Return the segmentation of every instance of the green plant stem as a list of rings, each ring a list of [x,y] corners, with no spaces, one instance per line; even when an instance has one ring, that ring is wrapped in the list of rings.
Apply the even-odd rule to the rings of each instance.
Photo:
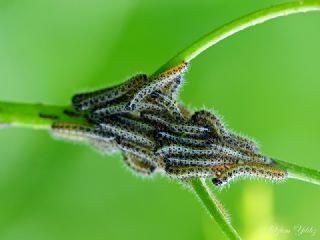
[[[9,102],[0,102],[0,124],[11,127],[23,127],[39,129],[50,129],[52,124],[55,122],[78,123],[84,124],[85,122],[81,115],[73,116],[72,117],[66,114],[66,110],[70,112],[73,111],[71,107],[63,106],[55,106],[40,104],[17,103]]]
[[[241,239],[239,235],[233,227],[225,218],[225,217],[211,196],[211,194],[210,189],[206,186],[204,182],[197,178],[193,178],[195,179],[190,180],[190,182],[195,192],[202,202],[208,211],[210,215],[218,224],[222,230],[228,238],[228,239],[235,240]]]
[[[289,179],[290,178],[297,179],[305,182],[309,182],[315,184],[320,185],[320,172],[316,170],[311,169],[299,166],[295,164],[290,163],[280,160],[275,160],[276,162],[276,167],[286,170],[287,170]]]
[[[212,46],[216,44],[226,38],[233,35],[238,32],[245,29],[270,20],[280,17],[298,13],[314,11],[320,11],[320,0],[316,1],[303,1],[291,2],[274,6],[261,10],[255,12],[247,15],[222,26],[222,27],[216,29],[199,39],[183,50],[171,59],[157,70],[153,75],[160,73],[175,66],[183,61],[189,62],[206,50]]]

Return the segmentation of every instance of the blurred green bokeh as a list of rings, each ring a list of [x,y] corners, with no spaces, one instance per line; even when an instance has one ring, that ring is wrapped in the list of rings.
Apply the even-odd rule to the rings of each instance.
[[[229,21],[248,13],[281,2],[277,1],[225,1],[221,0],[175,1],[120,0],[116,1],[94,0],[67,1],[63,0],[0,0],[0,100],[68,104],[71,95],[79,91],[92,89],[117,83],[138,72],[151,73],[179,51],[204,34]],[[123,239],[225,239],[217,225],[213,222],[193,194],[175,182],[160,176],[150,179],[143,179],[134,175],[123,166],[119,155],[103,156],[87,146],[72,144],[52,139],[47,132],[21,129],[2,129],[0,135],[0,239],[6,240]],[[320,108],[320,13],[308,13],[278,19],[242,32],[210,49],[193,62],[180,99],[191,107],[214,109],[221,114],[232,129],[257,139],[264,153],[316,169],[320,169]],[[320,192],[317,186],[292,180],[282,184],[273,184],[261,181],[239,181],[216,194],[231,214],[233,224],[246,239],[320,239],[320,211],[319,206]],[[311,229],[308,233],[297,234],[299,226]]]

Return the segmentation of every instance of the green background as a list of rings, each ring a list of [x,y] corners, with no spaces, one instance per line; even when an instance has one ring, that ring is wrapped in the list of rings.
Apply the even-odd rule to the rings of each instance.
[[[151,73],[190,43],[209,31],[247,13],[276,4],[280,1],[214,1],[210,0],[188,1],[108,0],[0,0],[0,100],[57,104],[68,104],[71,95],[82,90],[89,90],[118,83],[138,72]],[[46,132],[26,129],[2,129],[0,135],[0,239],[6,240],[123,239],[225,239],[217,225],[213,222],[192,192],[175,182],[161,175],[147,180],[134,175],[123,166],[120,155],[104,156],[86,146],[55,140]],[[215,109],[232,129],[257,139],[264,153],[316,169],[320,169],[320,108],[320,13],[307,13],[281,18],[244,31],[216,45],[193,61],[180,97],[189,107]],[[261,181],[241,180],[218,192],[217,196],[231,215],[232,221],[244,239],[320,239],[320,191],[316,185],[292,180],[279,184]],[[296,234],[299,226],[311,229],[311,233]]]

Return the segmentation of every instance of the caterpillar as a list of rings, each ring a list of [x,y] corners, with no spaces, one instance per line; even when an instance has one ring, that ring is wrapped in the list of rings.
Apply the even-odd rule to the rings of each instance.
[[[155,148],[156,145],[152,139],[151,139],[147,136],[141,133],[136,132],[126,128],[124,126],[118,125],[115,123],[109,122],[111,123],[100,123],[100,124],[102,131],[113,136],[117,139],[122,139],[129,140],[147,147],[154,148]]]
[[[125,82],[116,86],[103,89],[91,92],[83,93],[74,95],[72,99],[73,105],[77,111],[83,111],[88,110],[94,108],[98,105],[105,104],[103,103],[109,102],[122,96],[132,90],[147,82],[147,74],[139,74],[134,76]]]
[[[135,155],[131,153],[123,153],[123,159],[125,163],[128,167],[130,169],[135,173],[137,173],[140,175],[144,176],[148,176],[153,175],[156,169],[156,166],[153,165],[146,161],[141,159]]]
[[[196,156],[201,156],[205,157],[210,156],[225,155],[239,158],[245,160],[249,160],[249,157],[243,155],[237,151],[227,147],[215,144],[211,144],[211,146],[206,148],[193,148],[180,145],[176,145],[172,144],[173,145],[166,146],[159,149],[156,152],[157,155],[170,156],[174,155],[183,156],[187,156],[191,157]]]
[[[127,102],[120,102],[122,103],[112,104],[107,104],[106,106],[102,106],[97,109],[92,111],[89,115],[89,118],[94,119],[94,120],[103,118],[107,116],[113,115],[126,113],[130,113],[131,112],[127,107]],[[166,111],[165,109],[158,105],[150,103],[141,103],[137,109],[135,110],[138,111],[151,112],[162,113]]]
[[[183,83],[183,77],[180,75],[179,75],[170,83],[161,88],[161,92],[162,92],[169,97],[175,101],[176,101],[179,89],[180,89]]]
[[[113,136],[99,130],[99,128],[95,127],[83,126],[83,125],[64,123],[54,123],[51,128],[54,136],[59,137],[66,139],[80,141],[87,141],[93,139],[106,142],[112,141],[115,139]]]
[[[184,117],[180,111],[180,110],[176,104],[172,99],[167,96],[163,94],[159,91],[156,91],[152,93],[151,96],[155,102],[157,104],[168,110],[169,114],[173,116],[175,119],[179,120],[183,120],[184,118]]]
[[[220,168],[216,175],[212,180],[213,184],[217,186],[222,186],[227,183],[236,178],[241,177],[246,177],[261,178],[268,179],[274,181],[279,181],[287,179],[288,174],[286,170],[279,169],[275,168],[270,165],[253,163],[245,163],[247,164],[239,165],[233,164],[220,166]]]
[[[190,125],[182,123],[175,123],[158,115],[157,116],[152,114],[142,114],[142,118],[147,121],[156,124],[158,124],[159,129],[165,129],[175,133],[186,134],[190,134],[190,135],[203,137],[204,136],[210,132],[210,128],[193,125]]]
[[[195,166],[193,167],[200,166],[212,166],[230,164],[239,162],[238,161],[238,159],[233,157],[227,156],[218,156],[198,157],[181,157],[178,156],[174,157],[168,157],[164,159],[165,164],[169,166]]]
[[[194,138],[178,136],[165,132],[164,132],[161,131],[156,134],[156,138],[162,140],[160,139],[164,140],[169,143],[178,144],[196,147],[209,147],[210,145],[210,141],[208,140]]]
[[[177,77],[182,74],[186,71],[188,67],[188,63],[184,62],[160,74],[143,85],[140,88],[135,94],[130,102],[127,107],[131,110],[134,110],[143,99],[144,98],[149,95],[153,92],[160,89],[166,85],[171,82]]]
[[[121,139],[117,139],[117,142],[120,149],[126,153],[129,153],[134,155],[139,158],[144,162],[152,166],[157,167],[160,162],[159,158],[155,156],[151,150],[143,146],[138,145],[136,142]]]
[[[127,114],[128,115],[118,115],[114,116],[115,121],[116,121],[127,126],[127,127],[140,132],[150,133],[155,131],[155,127],[142,121],[137,117]]]
[[[253,152],[258,152],[259,150],[259,146],[253,141],[235,134],[227,131],[224,125],[220,119],[210,112],[209,111],[201,110],[202,111],[195,112],[192,116],[191,118],[193,122],[203,125],[208,126],[212,129],[212,132],[213,136],[230,145],[237,148],[250,151]]]

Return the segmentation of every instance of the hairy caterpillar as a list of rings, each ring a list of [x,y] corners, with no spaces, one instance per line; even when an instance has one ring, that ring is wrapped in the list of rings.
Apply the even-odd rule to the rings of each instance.
[[[129,141],[120,139],[118,139],[117,142],[120,149],[126,153],[129,153],[134,155],[139,158],[146,164],[148,164],[155,167],[159,165],[157,164],[160,164],[160,158],[156,157],[151,150],[143,146],[138,145],[136,142]]]
[[[180,111],[180,110],[176,104],[172,99],[167,96],[163,94],[159,91],[156,91],[152,93],[151,96],[156,103],[164,108],[168,110],[169,114],[173,116],[176,119],[184,119],[184,117]]]
[[[157,145],[149,137],[143,134],[127,129],[124,127],[117,125],[116,125],[111,122],[109,123],[102,123],[100,124],[102,131],[111,135],[117,138],[118,139],[123,139],[128,140],[148,147],[153,148]]]
[[[150,80],[151,81],[147,83],[140,87],[140,88],[134,96],[128,105],[128,109],[133,110],[134,110],[143,99],[144,98],[149,95],[153,92],[160,89],[166,85],[171,82],[177,77],[184,73],[187,69],[188,67],[188,63],[184,62],[160,74],[154,78]]]
[[[175,123],[158,115],[148,114],[142,114],[142,118],[147,121],[156,124],[158,124],[158,128],[161,129],[161,128],[176,133],[185,134],[189,134],[195,136],[204,136],[210,132],[210,128],[193,125],[182,123]]]
[[[215,114],[204,110],[194,112],[182,105],[178,105],[176,101],[177,94],[183,80],[182,76],[189,66],[184,62],[150,79],[144,74],[137,75],[125,82],[116,86],[96,91],[74,95],[72,101],[77,112],[67,115],[73,116],[77,114],[85,117],[88,125],[66,124],[53,123],[52,130],[54,135],[70,139],[88,142],[106,153],[116,151],[122,152],[126,165],[135,172],[145,176],[151,175],[157,171],[163,172],[168,175],[184,181],[191,177],[210,178],[216,186],[220,186],[240,176],[261,177],[273,180],[286,179],[286,171],[274,168],[274,161],[270,158],[259,154],[259,146],[253,141],[229,131]],[[57,121],[60,119],[50,118]]]
[[[83,111],[94,108],[98,105],[100,105],[118,98],[141,85],[147,81],[147,76],[144,74],[139,74],[134,76],[125,82],[116,86],[103,89],[91,92],[78,94],[74,96],[73,95],[72,102],[74,106],[77,111]]]
[[[118,114],[128,113],[132,111],[127,108],[127,102],[120,102],[122,103],[114,104],[107,104],[106,106],[102,106],[97,109],[92,111],[89,115],[90,118],[95,119],[103,118],[107,116]],[[137,107],[136,111],[153,112],[161,113],[166,111],[165,110],[165,109],[158,105],[151,103],[142,103]]]
[[[151,175],[155,172],[156,168],[157,167],[141,159],[135,155],[131,153],[123,153],[123,158],[125,163],[128,167],[130,169],[134,172],[139,174],[140,175],[145,176],[149,176]]]
[[[52,125],[52,132],[55,136],[67,139],[79,141],[86,141],[90,139],[93,139],[107,142],[115,139],[113,136],[101,131],[98,127],[94,127],[84,126],[76,124],[62,123],[56,123]]]
[[[230,145],[235,147],[253,152],[258,152],[259,148],[257,144],[253,141],[249,139],[236,135],[233,133],[227,131],[224,125],[220,119],[210,112],[209,111],[201,110],[202,111],[195,112],[192,117],[193,122],[207,126],[209,126],[212,130],[213,135],[219,139]]]
[[[219,171],[217,172],[216,177],[212,178],[212,182],[217,186],[221,186],[225,184],[238,177],[244,177],[263,178],[275,181],[279,181],[284,180],[287,178],[287,173],[285,170],[277,169],[269,165],[253,163],[246,163],[248,164],[240,165],[233,164],[229,165],[224,165],[219,167]]]
[[[208,140],[193,138],[188,137],[178,136],[165,132],[160,131],[160,132],[157,133],[156,137],[160,139],[165,140],[169,145],[169,143],[185,145],[197,147],[209,147],[210,145],[210,141]]]
[[[131,115],[116,115],[118,116],[114,116],[115,121],[116,121],[127,126],[129,128],[133,129],[137,131],[140,131],[148,133],[153,132],[155,131],[155,127],[142,121],[137,117],[135,117]]]

